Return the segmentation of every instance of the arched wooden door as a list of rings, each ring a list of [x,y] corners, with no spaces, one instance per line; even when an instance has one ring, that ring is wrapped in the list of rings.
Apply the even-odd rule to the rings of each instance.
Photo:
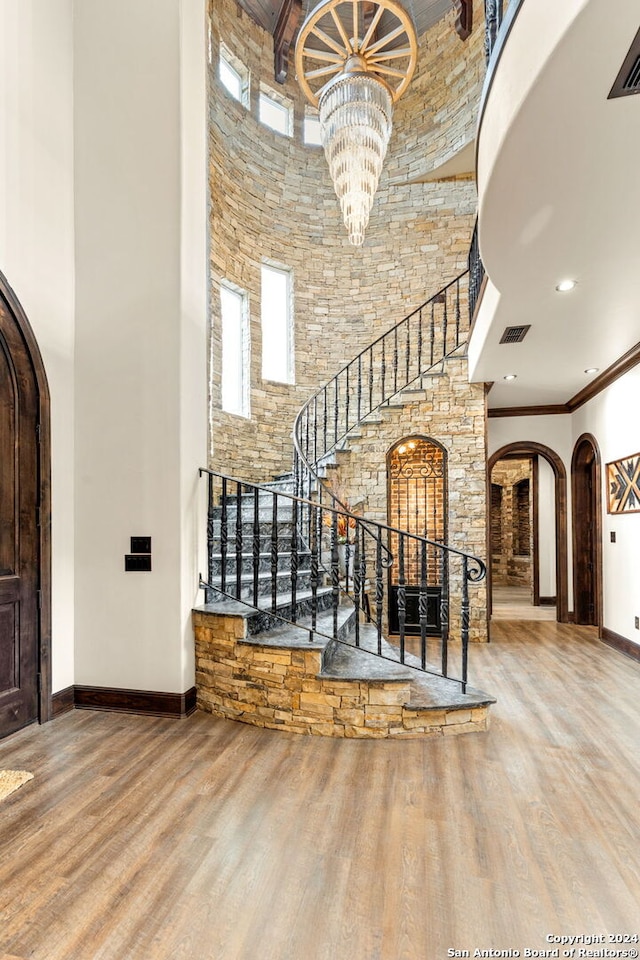
[[[43,487],[48,487],[48,465],[42,462],[41,436],[43,407],[48,412],[48,394],[45,380],[43,397],[41,360],[27,322],[14,296],[0,274],[0,738],[9,734],[36,720],[48,718],[49,687],[48,666],[48,630],[44,628],[49,614],[47,573],[48,569],[48,503],[43,496]]]
[[[600,457],[596,442],[590,435],[586,434],[579,438],[574,449],[572,461],[573,551],[575,623],[596,626],[601,624],[602,538],[600,476]]]

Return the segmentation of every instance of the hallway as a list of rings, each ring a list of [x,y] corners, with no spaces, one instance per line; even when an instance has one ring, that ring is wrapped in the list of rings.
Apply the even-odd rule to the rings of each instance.
[[[556,606],[540,605],[534,606],[531,599],[531,590],[526,587],[502,586],[493,586],[492,591],[492,609],[491,620],[527,621],[531,620],[542,621],[556,621]]]
[[[593,629],[556,624],[497,622],[491,644],[471,648],[472,681],[497,696],[490,733],[419,742],[354,742],[274,733],[196,714],[184,722],[77,710],[42,728],[30,727],[0,744],[0,767],[31,769],[36,778],[2,803],[0,827],[0,957],[41,960],[442,960],[450,949],[545,949],[547,935],[634,933],[640,889],[638,707],[640,665],[596,641]]]

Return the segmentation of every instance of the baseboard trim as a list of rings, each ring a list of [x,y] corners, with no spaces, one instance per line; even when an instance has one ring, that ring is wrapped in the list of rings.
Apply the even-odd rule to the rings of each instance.
[[[601,638],[603,642],[632,659],[640,662],[640,645],[633,642],[627,638],[620,635],[606,627],[602,627],[602,631]]]
[[[546,606],[557,606],[557,600],[556,596],[539,596],[539,605]]]
[[[183,694],[78,685],[74,685],[52,696],[52,707],[53,717],[58,716],[74,708],[145,715],[180,719],[191,715],[196,709],[196,688],[192,687]]]
[[[53,694],[51,700],[51,720],[74,709],[74,687],[71,685]]]

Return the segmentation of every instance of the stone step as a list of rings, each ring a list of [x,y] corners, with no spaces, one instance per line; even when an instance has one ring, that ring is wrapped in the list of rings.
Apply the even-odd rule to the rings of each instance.
[[[258,597],[271,597],[273,579],[270,571],[258,574]],[[299,569],[297,576],[296,592],[306,593],[311,591],[311,571],[307,569]],[[280,571],[275,578],[277,594],[281,595],[291,590],[291,576],[290,571]],[[240,599],[252,601],[254,588],[253,575],[241,575],[241,588]],[[226,590],[237,598],[236,576],[230,576],[227,571],[226,584]],[[211,585],[217,588],[221,587],[222,580],[220,576],[215,576]]]
[[[247,620],[247,634],[253,636],[279,628],[282,623],[274,613],[270,595],[259,598],[257,606],[231,598],[224,598],[205,604],[197,609],[203,612],[209,612],[226,616],[241,616]],[[301,623],[305,617],[311,616],[312,600],[312,591],[301,591],[296,597],[296,620]],[[287,620],[293,620],[293,606],[291,593],[287,592],[276,596],[275,613]],[[325,612],[332,607],[332,589],[328,587],[318,588],[316,599],[318,613]]]
[[[228,547],[225,566],[227,573],[227,578],[235,578],[237,569],[237,563],[234,543],[230,543]],[[243,575],[253,576],[253,554],[244,550],[241,556],[241,571]],[[271,550],[265,550],[258,555],[258,569],[260,573],[271,571]],[[291,551],[279,551],[277,559],[277,570],[283,572],[290,570],[291,558]],[[309,550],[301,548],[298,554],[299,567],[309,568],[311,555]],[[222,555],[215,552],[212,556],[214,576],[220,576],[222,565]]]

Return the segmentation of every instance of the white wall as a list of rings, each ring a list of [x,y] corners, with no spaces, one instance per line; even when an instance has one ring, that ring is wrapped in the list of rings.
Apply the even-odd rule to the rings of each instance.
[[[196,518],[196,470],[206,459],[206,138],[204,0],[84,0],[75,7],[74,34],[75,71],[76,273],[76,683],[181,693],[194,683],[189,638],[190,608],[197,599]],[[152,536],[153,572],[124,573],[124,559],[132,535]]]
[[[73,543],[74,539],[73,407],[74,395],[73,343],[74,329],[73,117],[72,0],[0,0],[0,267],[28,316],[42,354],[51,393],[52,467],[52,667],[54,692],[73,683],[74,593]]]
[[[554,472],[545,457],[538,456],[538,548],[539,570],[539,592],[541,597],[556,597],[556,523],[555,482]]]
[[[640,453],[640,425],[637,414],[640,391],[640,367],[636,367],[574,413],[572,427],[574,443],[584,432],[593,434],[599,445],[603,470],[603,555],[604,627],[636,643],[640,643],[640,632],[634,627],[634,618],[640,615],[640,513],[611,515],[606,512],[606,463]],[[613,530],[616,534],[616,543],[610,543],[610,534]]]

